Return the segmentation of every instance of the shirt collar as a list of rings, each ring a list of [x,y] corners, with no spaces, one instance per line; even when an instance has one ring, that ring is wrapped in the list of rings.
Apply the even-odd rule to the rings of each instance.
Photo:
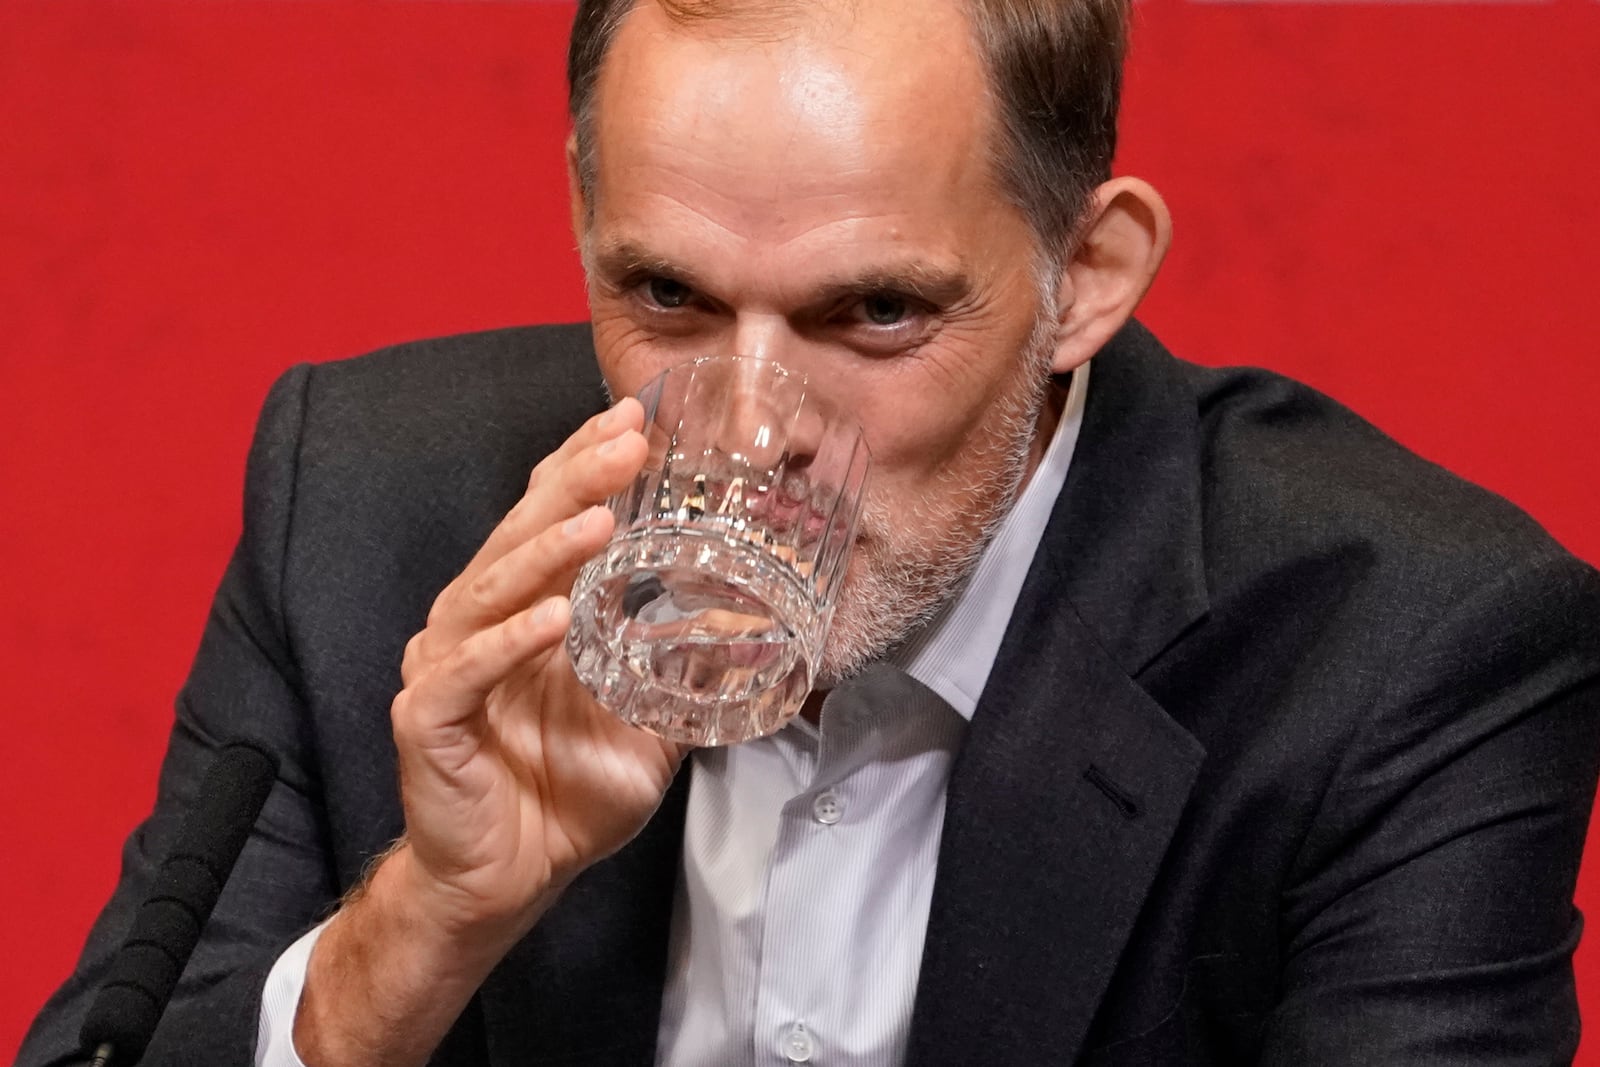
[[[889,657],[890,662],[939,695],[964,719],[971,721],[1024,581],[1070,467],[1080,430],[1087,393],[1090,363],[1076,367],[1052,440],[1037,468],[984,551],[965,585],[931,622]]]

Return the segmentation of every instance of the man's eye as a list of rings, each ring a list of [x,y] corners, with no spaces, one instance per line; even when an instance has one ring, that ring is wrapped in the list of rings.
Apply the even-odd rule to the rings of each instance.
[[[651,302],[664,309],[675,309],[683,307],[690,303],[693,297],[693,291],[686,285],[671,278],[655,277],[646,282],[646,294]]]
[[[879,326],[892,326],[901,322],[908,316],[910,309],[905,299],[891,294],[876,294],[862,299],[860,306],[860,315],[869,323]]]

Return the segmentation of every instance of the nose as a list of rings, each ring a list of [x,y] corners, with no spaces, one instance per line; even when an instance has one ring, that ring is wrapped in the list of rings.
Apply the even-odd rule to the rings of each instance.
[[[719,415],[714,434],[719,451],[740,456],[757,468],[769,468],[806,462],[818,446],[820,436],[815,402],[803,377],[773,360],[745,358],[727,364]]]
[[[733,341],[735,354],[782,363],[786,353],[792,356],[795,346],[791,328],[782,316],[770,314],[740,313],[736,319]]]
[[[816,383],[801,381],[806,371],[805,343],[783,315],[741,310],[735,320],[730,354],[747,357],[726,368],[727,377],[718,383],[722,394],[721,417],[714,436],[723,452],[741,455],[757,467],[772,467],[782,460],[803,465],[816,450],[820,437],[813,412]],[[772,363],[789,373],[773,373]]]

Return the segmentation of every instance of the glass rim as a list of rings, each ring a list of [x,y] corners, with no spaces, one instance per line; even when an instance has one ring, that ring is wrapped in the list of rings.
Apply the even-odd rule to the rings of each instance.
[[[641,388],[634,398],[642,400],[648,392],[659,384],[663,385],[668,377],[678,371],[692,370],[702,365],[717,362],[744,362],[760,364],[782,377],[798,383],[805,390],[804,397],[826,409],[829,420],[845,423],[855,430],[855,446],[865,451],[866,462],[873,465],[875,458],[860,418],[837,403],[825,397],[818,396],[810,391],[810,376],[803,372],[792,370],[771,357],[730,353],[696,356],[664,368]]]

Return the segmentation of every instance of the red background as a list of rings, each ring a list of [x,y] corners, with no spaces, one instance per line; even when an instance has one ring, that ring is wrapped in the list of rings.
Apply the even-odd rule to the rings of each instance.
[[[171,707],[236,530],[242,463],[255,411],[271,378],[293,361],[328,359],[419,336],[512,323],[582,318],[582,285],[567,226],[559,146],[566,130],[561,66],[570,3],[194,3],[117,0],[0,5],[0,672],[9,756],[0,784],[0,1058],[10,1058],[35,1008],[69,969],[91,917],[115,881],[118,843],[149,805]],[[1600,3],[1296,4],[1139,0],[1120,166],[1161,186],[1177,218],[1177,246],[1144,316],[1180,354],[1207,362],[1256,362],[1289,371],[1342,399],[1421,452],[1515,499],[1583,557],[1600,562],[1600,490],[1593,475],[1600,327],[1589,300],[1600,269],[1594,138],[1600,126]],[[1588,1016],[1600,1019],[1600,958],[1590,941],[1578,958]],[[1580,885],[1580,905],[1600,910],[1600,849]]]

